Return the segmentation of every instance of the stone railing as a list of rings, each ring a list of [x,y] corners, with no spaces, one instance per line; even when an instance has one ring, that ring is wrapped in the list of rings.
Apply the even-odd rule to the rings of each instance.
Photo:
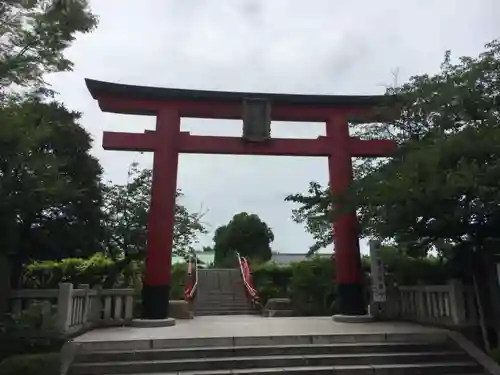
[[[60,283],[59,289],[23,290],[12,291],[9,296],[9,313],[16,313],[26,309],[34,302],[42,302],[43,308],[42,314],[51,316],[55,314],[57,328],[66,335],[71,335],[95,327],[110,325],[121,325],[133,320],[133,309],[134,289],[92,289],[87,285],[81,285],[75,289],[71,283]]]
[[[472,288],[463,286],[461,282],[457,280],[451,280],[448,284],[444,285],[424,286],[403,286],[387,288],[387,293],[386,302],[372,305],[372,310],[381,318],[385,319],[411,321],[426,324],[433,324],[447,326],[463,326],[478,325],[478,320],[477,309]]]

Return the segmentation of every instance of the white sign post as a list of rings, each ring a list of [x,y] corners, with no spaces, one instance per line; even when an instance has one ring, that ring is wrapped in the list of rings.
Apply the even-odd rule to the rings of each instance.
[[[376,240],[370,240],[369,242],[371,265],[372,293],[372,298],[373,302],[379,303],[386,302],[386,291],[384,265],[380,256],[381,242]]]

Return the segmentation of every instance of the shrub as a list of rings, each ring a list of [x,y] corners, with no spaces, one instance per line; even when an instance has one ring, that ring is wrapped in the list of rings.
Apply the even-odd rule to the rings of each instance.
[[[50,304],[45,302],[41,303],[34,303],[28,308],[18,313],[11,314],[0,324],[0,360],[14,355],[53,352],[59,351],[64,344],[65,340],[61,335],[55,324],[55,316]]]
[[[439,259],[430,257],[426,258],[415,258],[402,254],[391,252],[381,254],[387,273],[391,275],[393,280],[399,285],[441,285],[446,284],[448,280],[454,276],[451,269],[446,262]],[[370,272],[371,262],[370,258],[366,256],[362,260],[362,267],[365,272]]]
[[[255,286],[264,305],[269,298],[290,297],[296,313],[302,315],[324,315],[331,314],[332,306],[335,295],[334,270],[332,260],[316,257],[310,259],[288,265],[278,265],[271,263],[253,266],[252,271]]]
[[[290,297],[295,311],[301,315],[331,315],[332,311],[332,305],[335,299],[334,266],[332,260],[317,257],[310,260],[300,262],[292,264],[292,277],[290,283]]]
[[[262,265],[251,266],[254,284],[263,305],[271,298],[288,297],[290,293],[289,290],[290,282],[292,275],[292,268],[289,266],[282,266],[272,263],[260,264]]]
[[[0,364],[0,375],[60,375],[60,360],[59,353],[47,353],[45,354],[27,354],[10,357],[4,360]]]
[[[45,261],[32,263],[26,266],[22,278],[22,287],[30,289],[33,288],[41,288],[52,289],[57,288],[59,283],[64,282],[69,282],[75,285],[81,284],[98,285],[109,288],[116,287],[132,287],[140,280],[139,276],[142,272],[144,266],[142,261],[115,260],[105,257],[102,253],[98,253],[87,259],[77,258],[69,258],[58,261]]]
[[[180,263],[172,265],[171,281],[171,285],[170,298],[173,300],[179,300],[184,299],[184,294],[187,277],[187,263]]]
[[[321,315],[333,313],[335,309],[335,293],[334,262],[330,259],[316,257],[308,260],[282,266],[271,263],[251,265],[255,286],[264,304],[269,298],[290,297],[297,313],[303,315]],[[448,264],[436,258],[413,258],[395,251],[382,252],[382,258],[386,266],[387,273],[391,275],[391,279],[400,285],[444,285],[453,275]],[[368,275],[371,265],[369,256],[363,256],[362,261],[363,271]],[[371,284],[368,276],[366,282],[367,287]]]
[[[87,259],[77,258],[69,258],[58,261],[51,261],[35,262],[26,266],[22,278],[23,282],[22,287],[29,289],[57,289],[60,282],[69,282],[75,285],[82,284],[88,284],[91,286],[101,285],[105,288],[133,288],[140,291],[142,284],[142,277],[144,269],[144,262],[135,260],[121,260],[115,261],[99,253]],[[171,299],[182,299],[187,273],[187,265],[184,263],[172,265]]]
[[[5,333],[14,332],[17,334],[30,335],[34,333],[40,332],[44,335],[54,336],[59,334],[56,324],[56,319],[54,307],[47,301],[42,302],[34,301],[29,305],[29,307],[18,312],[15,312],[8,315],[6,320],[2,322],[0,332]]]
[[[136,290],[136,295],[134,299],[134,316],[140,316],[142,302],[140,293],[142,285],[142,277],[144,270],[144,262],[135,260],[125,262],[115,261],[100,254],[96,254],[88,259],[76,258],[70,258],[59,261],[51,261],[35,262],[26,266],[23,276],[23,288],[36,289],[42,288],[51,289],[57,289],[60,282],[69,282],[75,285],[82,284],[88,284],[92,286],[100,285],[106,288],[132,288]],[[184,299],[184,292],[187,275],[187,263],[178,263],[172,265],[171,285],[170,298],[174,300],[179,299]]]

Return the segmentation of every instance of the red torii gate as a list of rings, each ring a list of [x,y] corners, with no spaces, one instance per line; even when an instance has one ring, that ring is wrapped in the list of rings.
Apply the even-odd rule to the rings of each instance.
[[[156,130],[142,133],[103,132],[103,148],[107,150],[154,152],[151,204],[148,221],[148,233],[146,265],[142,291],[143,307],[143,319],[163,319],[168,317],[174,216],[178,161],[179,153],[304,156],[328,157],[330,184],[333,192],[342,193],[352,182],[352,157],[384,157],[395,153],[396,143],[388,140],[360,140],[349,135],[348,120],[353,117],[365,116],[365,122],[369,122],[374,109],[386,101],[388,96],[333,96],[266,94],[171,89],[118,84],[86,79],[87,86],[93,98],[97,100],[102,111],[117,113],[156,116]],[[356,213],[348,213],[334,221],[334,233],[337,289],[340,315],[364,315],[366,311],[363,293],[363,278],[361,267]],[[244,119],[255,128],[265,125],[261,130],[269,132],[270,121],[291,121],[326,122],[326,136],[321,136],[316,139],[272,139],[268,136],[251,141],[247,138],[193,135],[180,131],[181,117],[221,119]]]

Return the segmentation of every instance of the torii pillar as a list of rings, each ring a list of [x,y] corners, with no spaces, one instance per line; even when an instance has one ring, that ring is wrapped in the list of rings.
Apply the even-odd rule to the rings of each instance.
[[[332,192],[342,195],[352,182],[352,157],[384,157],[392,155],[396,149],[396,143],[388,140],[361,140],[349,135],[348,119],[352,117],[364,117],[365,122],[373,122],[373,109],[392,98],[385,96],[328,96],[265,94],[171,89],[117,84],[86,79],[87,87],[104,112],[156,116],[156,130],[139,133],[103,132],[103,147],[108,150],[135,151],[148,151],[154,153],[151,205],[149,214],[146,265],[142,291],[143,305],[143,319],[165,319],[168,315],[176,186],[179,153],[328,157],[330,184]],[[356,213],[351,211],[334,221],[334,233],[337,289],[339,311],[341,315],[358,316],[366,313],[363,289],[364,280],[361,268]],[[181,117],[221,119],[245,119],[243,137],[199,136],[180,131]],[[326,135],[313,139],[278,139],[269,137],[271,120],[280,121],[326,122]]]
[[[366,315],[366,307],[364,303],[364,279],[362,271],[358,234],[358,224],[355,212],[350,212],[338,218],[333,224],[336,270],[337,293],[339,300],[340,315]],[[351,156],[349,128],[347,119],[343,116],[331,116],[326,123],[326,133],[331,142],[331,152],[328,157],[329,177],[330,187],[333,195],[341,195],[349,188],[353,181],[352,160]]]

